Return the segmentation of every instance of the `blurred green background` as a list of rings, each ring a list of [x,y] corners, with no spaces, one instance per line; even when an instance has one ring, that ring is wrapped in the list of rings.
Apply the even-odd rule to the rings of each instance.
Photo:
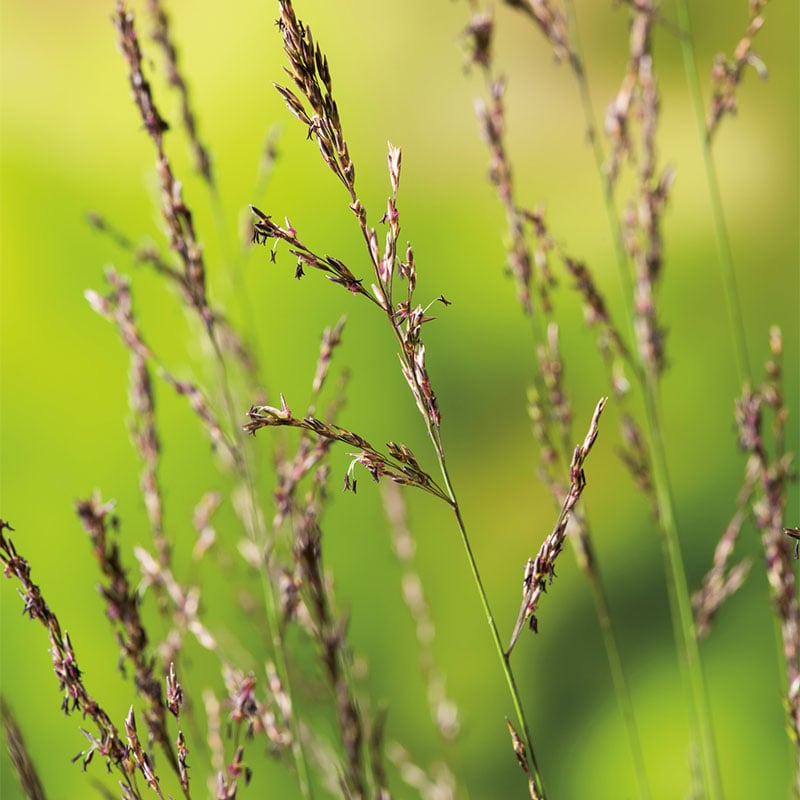
[[[114,330],[87,307],[82,291],[104,288],[104,264],[132,275],[144,335],[175,373],[215,388],[176,296],[85,223],[86,212],[97,209],[135,241],[166,247],[159,217],[153,150],[131,101],[125,66],[117,50],[109,0],[2,4],[1,310],[0,515],[16,528],[14,540],[74,643],[87,685],[120,725],[134,695],[115,669],[118,654],[95,587],[98,579],[72,505],[96,489],[118,502],[123,554],[133,566],[132,547],[149,539],[138,487],[139,464],[126,435],[128,358]],[[503,267],[503,215],[486,178],[487,159],[472,108],[483,88],[477,73],[464,74],[461,32],[468,19],[467,3],[297,0],[296,9],[326,51],[363,199],[374,224],[386,206],[386,139],[404,148],[400,204],[404,234],[415,246],[421,300],[443,294],[454,303],[426,328],[429,366],[439,397],[451,470],[501,632],[510,632],[518,609],[522,568],[552,527],[556,512],[535,475],[537,459],[524,407],[532,370],[529,335]],[[364,251],[340,187],[270,85],[284,79],[275,3],[201,4],[175,0],[168,5],[204,143],[211,148],[220,195],[215,202],[191,170],[173,93],[165,88],[142,3],[135,6],[158,105],[173,125],[166,144],[203,241],[212,297],[240,325],[261,359],[263,383],[274,398],[281,391],[298,414],[307,400],[322,328],[349,315],[336,366],[352,372],[341,422],[375,442],[404,441],[433,469],[434,461],[397,364],[390,333],[374,310],[312,274],[298,284],[285,250],[273,266],[262,249],[243,254],[248,202],[291,222],[305,242],[366,274]],[[458,777],[460,798],[524,796],[503,720],[511,707],[451,518],[428,497],[407,495],[421,574],[437,628],[434,651],[462,717],[457,743],[443,748],[428,715],[414,631],[400,598],[400,578],[376,487],[363,478],[357,496],[334,493],[324,520],[326,557],[355,653],[366,665],[363,694],[388,709],[387,733],[425,767],[444,759]],[[733,400],[739,394],[698,141],[676,39],[661,29],[654,39],[663,110],[658,152],[678,173],[665,224],[666,264],[660,303],[669,334],[663,392],[665,430],[689,583],[697,587],[732,511],[743,468],[733,428]],[[743,305],[749,354],[759,377],[772,323],[783,328],[790,446],[797,447],[800,282],[798,278],[798,5],[774,2],[754,46],[771,72],[766,83],[749,71],[739,93],[740,115],[724,122],[715,149]],[[586,501],[633,697],[654,798],[685,797],[689,786],[687,717],[672,640],[658,540],[645,504],[616,457],[616,411],[610,407],[588,466]],[[635,785],[588,588],[565,550],[556,581],[539,609],[540,635],[523,635],[513,660],[551,798],[634,797]],[[497,61],[508,80],[508,134],[521,202],[546,205],[551,229],[572,254],[587,260],[618,314],[622,307],[608,231],[574,82],[530,24],[502,8],[497,11]],[[703,651],[726,797],[788,797],[792,762],[783,717],[778,649],[757,536],[748,526],[738,549],[756,560],[746,586],[726,604]],[[1,681],[51,798],[86,797],[107,777],[100,762],[86,776],[70,760],[84,745],[79,719],[62,716],[44,629],[23,619],[13,582],[3,581]],[[167,523],[184,563],[194,540],[190,512],[204,491],[229,486],[216,472],[203,431],[183,403],[158,385]],[[627,11],[585,0],[575,4],[596,108],[601,113],[615,93],[626,64]],[[574,399],[577,441],[607,383],[573,292],[558,291],[567,384]],[[693,2],[697,55],[704,77],[716,51],[731,52],[747,25],[747,2]],[[229,585],[246,581],[242,565],[203,567],[205,609],[213,631],[247,630]],[[262,767],[258,742],[247,752],[256,772],[252,796],[294,797],[285,769]],[[189,726],[190,761],[198,798],[205,778],[203,730]],[[263,143],[276,131],[278,157],[269,183],[257,189]],[[232,550],[241,535],[227,501],[216,523],[219,539]],[[190,692],[220,684],[211,661],[198,654]],[[266,463],[276,438],[265,431],[249,443]],[[350,460],[343,447],[331,455],[335,490]],[[19,796],[4,754],[0,795]],[[797,526],[800,509],[794,485],[785,524]],[[255,636],[253,668],[260,678],[265,652]],[[395,778],[396,797],[413,794]]]

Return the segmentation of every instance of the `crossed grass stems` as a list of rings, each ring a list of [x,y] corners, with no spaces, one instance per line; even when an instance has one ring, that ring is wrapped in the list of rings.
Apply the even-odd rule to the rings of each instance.
[[[120,2],[115,20],[137,107],[156,149],[163,215],[180,270],[151,250],[139,249],[97,217],[94,222],[174,285],[202,325],[216,362],[228,425],[222,423],[199,387],[174,377],[158,360],[137,329],[127,280],[109,270],[110,295],[86,294],[93,308],[114,323],[131,354],[131,400],[134,442],[143,462],[142,486],[157,556],[139,548],[136,553],[145,581],[175,618],[164,698],[134,594],[106,529],[114,524],[113,506],[95,497],[77,506],[105,581],[103,592],[123,656],[134,668],[136,686],[146,703],[147,748],[139,740],[133,708],[125,722],[125,739],[84,687],[68,637],[30,579],[30,569],[0,528],[2,560],[23,586],[27,613],[47,627],[66,712],[77,710],[94,721],[99,734],[86,733],[91,746],[80,755],[85,768],[97,752],[120,771],[123,796],[140,797],[136,776],[163,797],[149,748],[156,743],[178,777],[184,796],[190,796],[186,746],[180,726],[182,691],[173,668],[187,633],[219,658],[229,694],[235,753],[227,760],[220,742],[211,747],[218,768],[217,797],[236,797],[239,781],[248,777],[243,734],[264,733],[277,751],[291,751],[302,794],[311,795],[311,778],[301,730],[292,708],[292,690],[283,636],[287,622],[301,618],[316,642],[334,696],[344,755],[338,786],[347,796],[389,796],[382,755],[382,720],[379,715],[368,732],[354,689],[344,629],[322,567],[320,515],[327,487],[326,455],[334,442],[354,448],[344,487],[356,492],[358,464],[374,478],[422,489],[451,507],[514,707],[517,725],[507,720],[515,754],[527,777],[530,797],[545,798],[544,784],[509,658],[524,624],[536,631],[538,602],[553,578],[570,522],[578,561],[591,584],[642,798],[649,795],[632,710],[586,519],[574,509],[585,486],[583,465],[596,438],[605,397],[598,402],[583,443],[571,449],[571,407],[565,391],[552,298],[553,259],[574,279],[609,372],[612,396],[622,411],[622,459],[649,500],[662,535],[676,642],[686,665],[687,696],[703,775],[697,796],[719,797],[720,787],[697,643],[724,599],[741,585],[750,564],[728,565],[748,504],[762,533],[787,672],[789,725],[797,741],[800,682],[797,604],[788,542],[781,525],[791,458],[782,439],[787,414],[781,393],[780,332],[772,330],[766,381],[751,389],[733,272],[710,157],[711,140],[725,114],[735,110],[735,92],[746,66],[764,67],[750,46],[763,21],[762,2],[751,2],[751,22],[732,59],[717,58],[712,73],[715,83],[711,109],[704,123],[685,7],[680,3],[680,35],[702,137],[744,393],[737,406],[740,446],[750,457],[735,516],[724,533],[692,612],[678,544],[660,429],[657,384],[665,363],[664,335],[655,298],[662,271],[661,219],[674,175],[656,164],[658,96],[650,43],[653,25],[668,25],[653,2],[632,4],[629,65],[604,125],[612,146],[605,156],[600,145],[570,3],[566,14],[550,3],[506,2],[531,20],[576,78],[601,179],[626,298],[630,335],[626,337],[613,320],[589,270],[556,242],[540,209],[527,209],[518,202],[505,144],[503,82],[492,60],[493,17],[476,6],[466,32],[471,61],[485,76],[488,100],[477,107],[480,125],[490,153],[490,175],[507,216],[508,262],[523,313],[529,318],[537,356],[536,378],[528,399],[532,428],[542,451],[542,475],[560,506],[556,526],[525,570],[521,608],[508,645],[503,644],[486,596],[445,460],[439,406],[427,369],[421,326],[432,320],[430,306],[415,304],[416,266],[410,244],[400,253],[398,196],[402,151],[389,144],[388,162],[391,191],[381,223],[388,229],[382,246],[355,189],[355,173],[336,106],[327,59],[288,2],[281,2],[279,20],[292,88],[275,85],[345,189],[373,270],[369,289],[341,260],[314,252],[287,221],[284,227],[254,206],[253,242],[284,241],[297,261],[296,278],[312,268],[381,309],[396,339],[401,368],[423,420],[439,466],[439,480],[427,473],[407,446],[391,442],[381,451],[356,433],[316,416],[315,409],[344,323],[325,331],[308,413],[296,418],[282,396],[280,406],[254,405],[240,430],[228,374],[231,359],[254,377],[257,365],[225,318],[208,301],[202,250],[162,142],[167,126],[154,104],[131,15]],[[266,667],[271,699],[257,700],[255,678],[236,669],[198,615],[199,593],[183,588],[171,573],[171,549],[163,528],[158,444],[151,379],[153,371],[191,404],[221,456],[242,484],[241,514],[250,539],[249,562],[259,571],[275,664]],[[264,545],[269,535],[257,503],[251,458],[240,436],[267,427],[294,427],[302,431],[297,454],[280,462],[273,535],[288,518],[294,531],[295,573],[280,573]],[[213,191],[214,181],[207,152],[200,143],[163,8],[153,0],[154,38],[165,54],[169,82],[181,93],[181,112],[199,172]],[[620,216],[615,209],[615,187],[627,162],[635,164],[637,192]],[[646,436],[628,410],[628,372],[645,399]],[[204,532],[219,497],[207,496],[198,508],[197,529]],[[763,413],[774,413],[772,454],[765,443]],[[178,738],[172,748],[166,730],[167,710],[178,720]],[[207,696],[206,713],[218,721],[220,708]],[[37,795],[35,776],[22,779],[32,797]],[[301,497],[300,481],[311,478],[311,489]],[[369,732],[369,760],[362,752]]]

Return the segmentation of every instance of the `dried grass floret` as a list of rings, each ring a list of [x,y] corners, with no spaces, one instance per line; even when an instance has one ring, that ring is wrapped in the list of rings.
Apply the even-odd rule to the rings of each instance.
[[[556,576],[555,563],[562,549],[566,536],[567,527],[574,509],[586,485],[586,481],[583,465],[597,438],[599,420],[608,398],[602,398],[598,403],[593,414],[589,429],[582,444],[576,446],[570,466],[570,487],[567,495],[563,502],[557,522],[552,532],[544,541],[536,557],[529,560],[526,566],[523,583],[523,598],[518,618],[508,646],[506,650],[506,658],[511,653],[524,624],[528,624],[532,631],[538,632],[538,621],[535,613],[541,598]]]

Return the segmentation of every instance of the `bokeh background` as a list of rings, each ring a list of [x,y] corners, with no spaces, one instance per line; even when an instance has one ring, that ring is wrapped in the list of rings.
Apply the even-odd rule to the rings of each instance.
[[[149,537],[138,486],[139,466],[126,430],[128,358],[112,328],[88,309],[82,291],[103,286],[104,264],[132,275],[144,334],[175,373],[215,388],[177,297],[85,222],[86,212],[97,210],[135,241],[164,247],[152,148],[134,108],[110,19],[111,0],[12,2],[2,4],[1,203],[0,515],[16,528],[15,541],[76,647],[87,685],[121,724],[134,694],[116,670],[117,651],[96,590],[97,576],[73,504],[96,489],[117,501],[124,556]],[[453,303],[426,329],[430,368],[438,392],[452,473],[500,629],[510,632],[518,609],[522,568],[554,523],[555,511],[536,475],[537,455],[526,418],[525,393],[532,374],[529,334],[504,271],[503,216],[486,178],[487,157],[472,109],[482,81],[462,68],[467,3],[298,0],[296,7],[326,51],[363,198],[374,222],[385,208],[387,139],[404,148],[400,206],[405,236],[414,243],[422,299],[443,294]],[[366,260],[342,190],[270,85],[283,77],[276,4],[244,0],[226,5],[172,0],[168,6],[204,142],[212,151],[220,193],[214,200],[194,174],[179,124],[167,135],[167,147],[203,240],[212,296],[242,328],[261,360],[263,384],[299,410],[306,402],[322,329],[346,313],[349,319],[336,365],[351,371],[341,423],[376,442],[405,441],[433,468],[416,410],[397,366],[392,337],[373,310],[314,275],[296,283],[290,256],[243,249],[248,202],[291,222],[305,241],[365,274]],[[363,479],[357,496],[334,493],[325,520],[325,555],[372,707],[388,707],[387,733],[425,767],[444,760],[458,776],[460,798],[524,796],[502,717],[512,711],[452,520],[428,497],[407,496],[420,571],[437,628],[434,651],[462,717],[457,742],[443,747],[428,714],[414,630],[400,598],[400,569],[393,556],[377,487]],[[660,303],[669,332],[663,421],[689,583],[697,587],[731,512],[743,469],[732,422],[737,382],[699,147],[676,38],[659,29],[655,44],[663,113],[658,152],[678,173],[665,224],[666,264]],[[755,46],[770,71],[766,83],[749,71],[739,94],[741,114],[725,122],[714,147],[743,305],[747,343],[757,376],[766,354],[770,324],[783,328],[790,446],[798,446],[798,273],[798,5],[774,2]],[[687,718],[671,634],[658,540],[646,506],[616,457],[616,411],[610,408],[588,467],[587,505],[633,697],[654,798],[686,797],[690,781]],[[567,550],[540,612],[540,634],[522,636],[513,661],[551,797],[634,797],[635,785],[588,589]],[[497,11],[497,61],[508,80],[508,138],[522,202],[546,205],[551,229],[572,253],[588,262],[618,313],[622,306],[601,194],[572,77],[527,21],[503,9]],[[749,526],[738,549],[756,560],[748,583],[725,605],[704,655],[726,797],[779,797],[789,794],[792,752],[784,730],[778,648],[757,536]],[[43,629],[24,620],[13,582],[3,582],[0,678],[51,798],[87,797],[107,778],[100,762],[86,775],[69,761],[84,745],[79,719],[62,716]],[[167,521],[183,564],[194,540],[190,512],[204,491],[229,486],[215,469],[204,432],[182,402],[158,386]],[[612,3],[576,2],[595,108],[602,111],[616,91],[626,63],[627,12]],[[607,383],[576,298],[564,280],[558,294],[567,384],[574,399],[577,441]],[[698,62],[705,77],[715,52],[730,52],[747,25],[747,2],[693,2]],[[248,582],[242,565],[211,562],[183,579],[203,578],[208,622],[217,633],[248,631],[231,585]],[[264,767],[253,744],[254,796],[292,797],[296,793],[283,767]],[[176,99],[160,78],[160,56],[147,41],[149,70],[162,113],[175,123]],[[188,732],[197,797],[204,795],[203,729]],[[217,519],[218,537],[230,551],[241,535],[228,502]],[[191,691],[220,684],[212,662],[197,654]],[[259,182],[259,164],[269,135],[276,136],[278,158],[267,183]],[[19,791],[4,753],[0,795],[13,799]],[[274,440],[265,432],[249,443],[267,464]],[[350,461],[341,448],[331,456],[335,487]],[[254,670],[260,677],[266,652],[251,628]],[[793,485],[785,524],[798,524],[800,505]],[[151,25],[137,3],[141,34]],[[414,795],[395,779],[396,797]]]

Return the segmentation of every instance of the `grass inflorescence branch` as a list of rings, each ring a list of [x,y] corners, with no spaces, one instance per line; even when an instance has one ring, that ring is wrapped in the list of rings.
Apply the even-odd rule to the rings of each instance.
[[[544,541],[536,557],[527,561],[523,583],[523,600],[506,655],[510,654],[526,621],[532,631],[538,632],[538,621],[535,613],[541,597],[556,576],[555,565],[557,558],[561,552],[566,538],[567,527],[575,507],[586,485],[586,480],[583,465],[597,438],[599,420],[608,398],[602,398],[597,404],[586,436],[582,444],[575,447],[569,469],[570,479],[569,490],[564,500],[555,526],[551,534]]]
[[[266,406],[253,406],[248,412],[250,420],[242,429],[253,436],[259,430],[266,427],[294,427],[307,431],[322,439],[332,442],[338,442],[357,448],[358,452],[352,453],[353,461],[345,477],[345,488],[355,492],[357,488],[357,478],[352,474],[355,463],[363,466],[376,482],[385,476],[396,483],[421,489],[449,503],[449,497],[433,478],[422,469],[412,451],[405,445],[392,442],[387,443],[388,455],[377,450],[364,438],[358,434],[332,423],[326,423],[312,416],[300,418],[294,417],[285,400],[281,396],[281,408]]]
[[[96,733],[81,729],[90,745],[76,755],[74,760],[81,762],[85,770],[96,755],[105,760],[109,770],[115,769],[121,778],[121,786],[127,798],[141,798],[135,782],[135,773],[128,767],[133,749],[125,741],[107,713],[86,687],[69,634],[62,627],[57,617],[46,601],[38,585],[32,581],[30,564],[17,550],[12,540],[4,532],[14,530],[8,522],[0,519],[0,558],[6,578],[16,578],[24,605],[23,612],[30,620],[39,620],[48,632],[51,659],[60,690],[63,694],[61,709],[66,715],[77,712],[94,723]],[[134,755],[136,767],[149,783],[153,776],[147,759]]]

